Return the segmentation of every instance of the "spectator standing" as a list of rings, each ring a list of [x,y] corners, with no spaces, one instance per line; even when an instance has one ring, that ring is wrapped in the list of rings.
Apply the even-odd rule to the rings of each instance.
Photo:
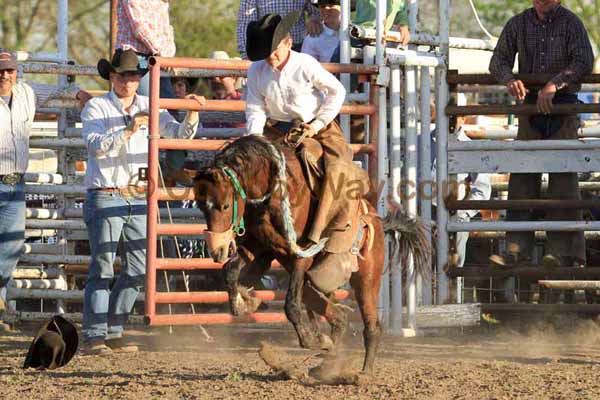
[[[148,68],[148,60],[150,56],[174,57],[176,52],[174,37],[174,32],[169,20],[169,0],[119,0],[117,7],[117,20],[118,26],[116,44],[115,48],[125,50],[131,49],[137,54],[142,68]],[[169,78],[161,78],[161,97],[174,98]],[[146,75],[140,83],[139,94],[149,96],[149,75]]]
[[[293,40],[293,49],[299,52],[306,34],[315,35],[321,34],[322,26],[317,9],[311,4],[310,0],[241,0],[238,15],[237,35],[238,51],[243,59],[247,59],[246,49],[247,45],[246,41],[247,29],[248,24],[253,21],[257,21],[269,14],[277,14],[284,16],[294,11],[301,11],[301,16],[290,32]]]
[[[560,0],[533,1],[533,7],[511,18],[503,29],[490,63],[490,72],[499,83],[507,86],[508,93],[519,101],[528,104],[536,104],[540,114],[520,117],[517,140],[577,139],[577,132],[580,122],[577,115],[550,115],[553,104],[576,103],[581,79],[592,70],[593,54],[587,32],[581,20],[572,12],[560,4]],[[585,243],[584,232],[559,232],[549,231],[546,253],[542,261],[546,266],[581,266],[585,264]],[[495,255],[490,259],[495,263],[502,264],[531,260],[534,243],[534,232],[506,232],[507,250],[503,257]],[[533,199],[540,196],[541,174],[512,173],[509,182],[509,199]],[[577,173],[550,173],[548,195],[555,199],[580,199]],[[517,52],[519,73],[550,74],[552,78],[542,87],[526,87],[522,81],[515,78],[512,71]],[[582,220],[582,211],[571,209],[546,210],[546,220]],[[507,219],[511,221],[527,220],[531,218],[529,210],[508,210]]]
[[[122,339],[123,327],[128,318],[144,280],[146,257],[146,204],[145,195],[139,196],[139,169],[147,167],[148,133],[147,129],[149,100],[146,96],[136,95],[141,78],[148,71],[140,66],[139,59],[132,49],[124,51],[118,49],[110,62],[104,58],[98,64],[99,75],[112,83],[112,91],[89,101],[82,113],[82,135],[88,150],[88,159],[86,175],[87,196],[84,206],[84,217],[88,230],[91,254],[88,278],[84,292],[83,328],[84,344],[84,353],[92,355],[107,355],[113,351],[136,352],[138,347],[129,345]],[[181,125],[169,113],[163,110],[159,117],[160,132],[163,136],[184,138],[190,138],[196,133],[199,112],[189,111]],[[119,245],[123,262],[119,276],[114,286],[110,288],[114,275],[113,264]],[[190,96],[202,105],[206,102],[203,97]]]
[[[2,322],[2,314],[5,309],[6,292],[9,281],[21,255],[25,239],[25,214],[24,175],[27,169],[29,156],[29,137],[34,119],[37,106],[43,105],[55,88],[48,90],[49,85],[30,85],[17,79],[17,73],[18,63],[15,54],[4,50],[0,50],[0,122],[0,190],[0,330],[7,328]],[[80,90],[74,85],[61,90],[63,96],[75,98],[83,104],[90,97],[88,93]],[[32,86],[40,86],[46,96],[36,96]]]
[[[219,100],[238,100],[242,99],[242,92],[238,90],[241,79],[229,76],[223,77],[214,77],[209,80],[209,85],[214,97],[212,98]],[[211,128],[244,128],[246,123],[240,122],[211,122],[204,124],[204,127]],[[229,60],[230,58],[228,54],[224,51],[215,51],[211,54],[211,58],[215,60]]]
[[[309,54],[321,62],[339,62],[339,51],[335,52],[339,47],[339,31],[341,24],[341,8],[339,0],[318,0],[314,2],[318,7],[323,23],[323,30],[319,36],[307,36],[302,45],[301,52]],[[337,54],[337,59],[334,60],[334,54]]]

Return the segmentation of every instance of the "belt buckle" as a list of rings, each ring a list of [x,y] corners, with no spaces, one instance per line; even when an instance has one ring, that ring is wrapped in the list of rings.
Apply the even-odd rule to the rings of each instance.
[[[143,199],[145,195],[145,190],[140,186],[127,186],[129,187],[120,188],[118,191],[121,196],[127,199]]]
[[[14,174],[8,174],[3,176],[2,178],[2,182],[5,184],[7,184],[13,186],[18,183],[20,179],[20,175],[16,173],[12,173]]]

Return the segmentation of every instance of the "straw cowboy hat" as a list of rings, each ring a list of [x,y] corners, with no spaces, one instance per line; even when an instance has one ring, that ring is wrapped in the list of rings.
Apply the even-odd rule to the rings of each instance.
[[[127,50],[117,49],[114,54],[110,62],[106,59],[100,59],[97,65],[98,72],[101,77],[106,80],[109,80],[110,72],[122,73],[131,72],[137,73],[143,76],[147,73],[147,65],[141,66],[139,56],[132,50]]]
[[[265,59],[276,50],[281,41],[287,37],[291,30],[298,20],[301,14],[301,10],[296,10],[283,17],[277,14],[267,14],[259,20],[250,22],[247,27],[247,39],[246,52],[250,61],[257,61]]]
[[[69,321],[59,315],[55,316],[40,329],[31,344],[25,360],[23,368],[55,369],[64,366],[70,361],[77,351],[79,339],[75,326]]]

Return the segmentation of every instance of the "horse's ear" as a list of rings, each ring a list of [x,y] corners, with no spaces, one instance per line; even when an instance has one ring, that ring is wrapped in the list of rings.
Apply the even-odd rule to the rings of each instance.
[[[221,170],[216,168],[213,168],[208,171],[210,175],[210,176],[209,180],[214,183],[216,184],[222,181],[223,179],[223,174]]]
[[[219,173],[214,169],[211,168],[207,169],[199,170],[194,179],[194,183],[196,183],[200,181],[205,181],[209,182],[214,183],[217,181]]]

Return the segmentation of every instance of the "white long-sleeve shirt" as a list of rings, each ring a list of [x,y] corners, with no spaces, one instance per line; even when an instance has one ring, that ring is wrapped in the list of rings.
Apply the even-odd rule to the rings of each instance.
[[[343,86],[336,77],[327,71],[312,56],[291,51],[288,62],[281,71],[271,67],[265,60],[252,63],[248,72],[246,114],[248,134],[262,134],[267,118],[288,122],[298,118],[307,123],[315,119],[311,124],[316,133],[330,123],[339,113],[344,101],[346,92]]]
[[[115,93],[111,91],[103,96],[94,98],[89,101],[82,112],[81,118],[83,123],[82,136],[87,145],[88,153],[88,158],[85,181],[88,188],[119,188],[137,184],[139,177],[139,168],[147,168],[148,156],[148,127],[142,127],[126,141],[124,132],[135,114],[142,111],[149,111],[149,97],[136,95],[135,99],[128,112],[124,110],[122,104]],[[192,138],[195,134],[198,124],[198,114],[194,113],[180,124],[165,110],[161,110],[159,119],[160,133],[162,137],[185,138]]]
[[[16,173],[25,173],[28,167],[29,151],[29,139],[35,115],[36,109],[44,106],[47,101],[58,96],[64,98],[74,98],[79,90],[78,86],[72,85],[66,86],[59,89],[58,86],[18,80],[13,87],[10,107],[4,100],[0,98],[0,175]]]

